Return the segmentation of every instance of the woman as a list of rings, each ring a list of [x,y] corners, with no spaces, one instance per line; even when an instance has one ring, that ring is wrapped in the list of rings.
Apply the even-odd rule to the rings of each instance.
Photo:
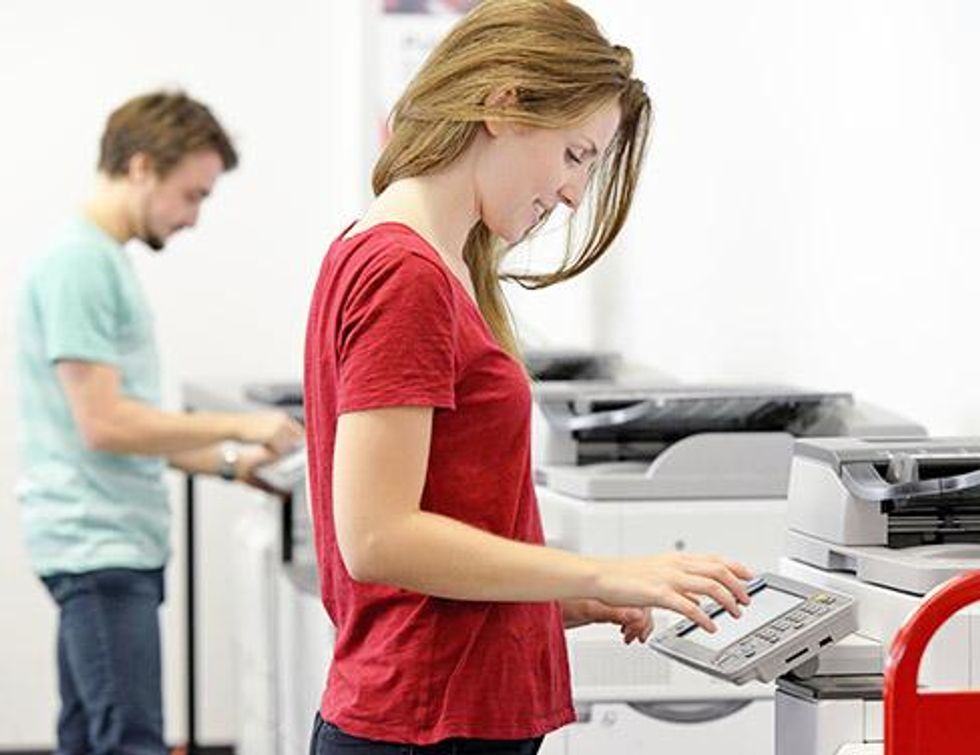
[[[334,241],[322,265],[308,324],[305,371],[311,492],[324,605],[337,628],[335,652],[311,744],[313,753],[491,752],[535,753],[544,734],[573,720],[563,627],[598,621],[618,623],[626,641],[645,640],[652,628],[649,606],[670,608],[713,630],[697,602],[700,595],[714,598],[736,616],[749,599],[740,581],[750,576],[743,566],[717,558],[675,554],[623,559],[592,558],[544,547],[530,467],[530,393],[500,289],[499,255],[543,222],[558,202],[589,216],[584,244],[554,274],[524,278],[525,285],[546,286],[584,271],[609,247],[624,222],[633,194],[649,125],[650,105],[627,49],[609,44],[586,13],[562,0],[486,0],[470,12],[434,51],[394,108],[391,138],[374,170],[375,199],[363,217]]]

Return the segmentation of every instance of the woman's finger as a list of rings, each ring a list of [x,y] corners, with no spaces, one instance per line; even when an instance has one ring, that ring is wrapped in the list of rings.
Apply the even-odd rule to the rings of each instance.
[[[717,628],[715,624],[701,608],[696,602],[686,598],[677,592],[671,591],[662,597],[660,604],[663,607],[673,611],[682,615],[700,626],[710,633],[714,633]]]

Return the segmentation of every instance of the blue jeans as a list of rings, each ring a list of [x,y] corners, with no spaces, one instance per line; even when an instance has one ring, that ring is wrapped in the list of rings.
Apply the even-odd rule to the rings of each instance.
[[[163,599],[163,570],[107,569],[78,574],[59,574],[41,578],[59,608],[57,652],[61,708],[58,719],[58,755],[167,755],[163,739],[160,644],[158,609]]]
[[[310,755],[517,755],[535,755],[541,746],[542,738],[514,740],[493,740],[456,738],[425,746],[402,744],[364,739],[347,734],[333,724],[325,721],[316,713],[310,747]]]

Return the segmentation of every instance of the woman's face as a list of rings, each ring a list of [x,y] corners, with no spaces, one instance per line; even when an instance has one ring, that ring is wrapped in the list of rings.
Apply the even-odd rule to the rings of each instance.
[[[477,159],[476,178],[478,209],[481,218],[491,231],[512,244],[520,241],[539,220],[559,202],[575,209],[583,197],[594,162],[601,156],[616,134],[621,114],[618,101],[612,101],[598,110],[583,123],[568,128],[554,129],[535,128],[507,122],[488,122],[486,128],[488,138]]]

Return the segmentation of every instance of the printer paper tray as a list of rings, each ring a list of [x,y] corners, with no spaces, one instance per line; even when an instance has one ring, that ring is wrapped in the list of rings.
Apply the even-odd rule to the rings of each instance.
[[[966,571],[980,569],[980,544],[955,544],[922,546],[899,549],[880,546],[850,546],[837,544],[790,529],[787,533],[787,553],[793,558],[825,570],[850,572],[863,582],[872,583],[918,595],[924,595],[937,586]]]

